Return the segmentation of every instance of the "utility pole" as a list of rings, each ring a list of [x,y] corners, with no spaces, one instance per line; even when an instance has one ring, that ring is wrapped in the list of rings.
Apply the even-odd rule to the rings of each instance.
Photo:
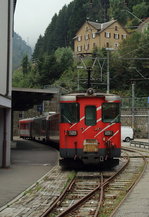
[[[147,105],[148,108],[148,145],[149,143],[149,96],[147,100],[148,106]]]
[[[148,109],[148,145],[149,143],[149,107]]]
[[[109,66],[109,51],[107,51],[107,94],[109,94],[110,90],[110,79]]]
[[[107,52],[107,94],[109,94],[110,90],[110,78],[109,65],[110,51],[113,51],[115,49],[113,48],[106,48]]]
[[[133,130],[134,128],[134,124],[135,120],[134,116],[135,112],[135,84],[133,80],[132,83],[132,125],[131,123]]]
[[[139,75],[140,76],[143,78],[133,78],[131,79],[132,83],[132,109],[131,107],[132,111],[132,124],[131,124],[133,129],[134,129],[135,121],[135,81],[140,81],[149,80],[149,78],[147,78],[140,72],[135,68],[137,67],[128,67],[131,69],[135,69],[135,70]],[[148,121],[149,123],[149,118]],[[149,133],[148,136],[149,138]]]
[[[88,88],[92,87],[91,86],[91,78],[90,80],[91,76],[91,69],[92,71],[91,67],[87,67],[88,77]]]
[[[77,75],[77,81],[78,79],[77,84],[77,89],[79,92],[80,88],[80,77],[79,70],[78,70]],[[77,69],[85,69],[84,68],[83,66],[77,66]]]

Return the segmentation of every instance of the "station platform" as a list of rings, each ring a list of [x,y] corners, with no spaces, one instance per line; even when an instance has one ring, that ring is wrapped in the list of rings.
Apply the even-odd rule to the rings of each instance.
[[[47,145],[45,145],[27,140],[23,140],[18,138],[14,138],[16,139],[12,142],[11,153],[11,164],[10,168],[2,169],[1,167],[0,172],[0,207],[4,206],[5,205],[12,200],[22,192],[29,187],[35,183],[39,179],[47,173],[58,163],[59,155],[58,151],[55,149]]]
[[[149,204],[149,190],[148,186],[149,180],[149,159],[146,161],[148,162],[143,176],[140,180],[135,186],[121,205],[113,216],[114,217],[127,217],[125,216],[134,217],[149,217],[149,208],[148,210]],[[149,140],[147,139],[136,139],[133,141],[137,141],[149,143]],[[122,143],[123,147],[131,147],[130,144],[131,143]],[[143,148],[138,148],[138,151],[141,150],[149,152],[148,148],[147,150]]]

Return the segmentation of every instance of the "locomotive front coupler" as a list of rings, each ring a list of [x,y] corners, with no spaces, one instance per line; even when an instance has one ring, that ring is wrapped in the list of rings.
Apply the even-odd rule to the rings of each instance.
[[[109,140],[108,139],[105,143],[106,148],[108,149],[112,149],[116,146]]]

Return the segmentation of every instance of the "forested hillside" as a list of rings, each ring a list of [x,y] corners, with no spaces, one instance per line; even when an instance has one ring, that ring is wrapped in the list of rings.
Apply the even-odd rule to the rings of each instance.
[[[94,20],[92,21],[98,20],[99,22],[103,22],[107,20],[108,20],[107,9],[108,11],[109,4],[109,0],[94,0],[92,5],[89,0],[73,0],[68,6],[64,6],[60,11],[58,15],[56,14],[54,15],[52,20],[45,32],[44,36],[40,36],[35,47],[34,53],[33,54],[33,58],[37,58],[41,57],[44,53],[49,54],[50,54],[55,51],[58,47],[64,47],[69,46],[73,49],[73,38],[78,30],[86,20],[87,19]]]
[[[149,0],[73,0],[67,7],[66,5],[58,12],[60,13],[54,15],[46,30],[44,35],[40,36],[35,46],[35,49],[33,53],[33,62],[26,62],[26,66],[21,66],[27,68],[26,74],[22,67],[22,71],[17,71],[13,78],[13,85],[15,86],[44,87],[48,85],[53,85],[60,86],[67,89],[69,92],[78,89],[78,82],[77,78],[78,74],[81,79],[86,79],[87,73],[85,70],[81,70],[76,67],[82,63],[73,58],[73,38],[78,30],[87,19],[91,21],[105,22],[111,20],[112,18],[117,19],[120,23],[126,27],[128,32],[131,33],[129,38],[125,40],[118,50],[110,54],[110,87],[112,92],[120,92],[124,95],[131,95],[131,85],[132,79],[139,79],[142,77],[141,81],[137,82],[138,88],[136,88],[136,94],[141,95],[148,95],[148,79],[149,75],[148,71],[149,65],[149,48],[148,50],[149,42],[149,29],[144,34],[136,32],[137,26],[149,16]],[[99,60],[98,64],[96,64],[93,70],[95,80],[99,80],[99,72],[103,63]],[[97,50],[94,54],[99,58],[107,58],[107,52],[103,49],[101,50]],[[106,83],[106,75],[107,65],[105,62],[102,69],[103,77],[102,83]],[[104,86],[100,83],[94,87],[100,91],[106,90]],[[86,87],[86,83],[80,80],[79,87],[80,90]],[[85,63],[88,66],[93,64],[93,59],[87,59]],[[23,80],[23,83],[19,80],[20,76]]]
[[[28,55],[29,59],[30,57],[31,59],[32,51],[31,47],[28,46],[24,40],[22,40],[22,39],[18,34],[14,32],[13,43],[13,70],[20,66],[21,64],[21,62],[24,56],[27,55]]]
[[[82,25],[87,18],[91,21],[105,22],[110,20],[112,18],[117,19],[121,24],[126,25],[128,21],[131,26],[138,26],[138,20],[132,15],[127,11],[129,11],[136,15],[139,19],[145,18],[149,16],[149,4],[148,0],[144,1],[144,0],[90,0],[73,0],[68,6],[64,6],[60,11],[58,15],[56,14],[54,15],[52,20],[45,32],[44,36],[40,36],[36,44],[35,49],[33,54],[33,58],[38,58],[45,53],[50,54],[55,51],[58,47],[62,47],[71,46],[73,49],[73,38],[78,30]]]

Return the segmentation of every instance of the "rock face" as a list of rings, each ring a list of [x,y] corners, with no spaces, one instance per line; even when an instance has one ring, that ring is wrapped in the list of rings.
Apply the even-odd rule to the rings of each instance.
[[[27,45],[25,41],[16,33],[14,31],[13,42],[13,70],[14,70],[18,67],[19,67],[23,58],[23,57],[27,55],[30,60],[32,54],[32,50],[31,47]]]

